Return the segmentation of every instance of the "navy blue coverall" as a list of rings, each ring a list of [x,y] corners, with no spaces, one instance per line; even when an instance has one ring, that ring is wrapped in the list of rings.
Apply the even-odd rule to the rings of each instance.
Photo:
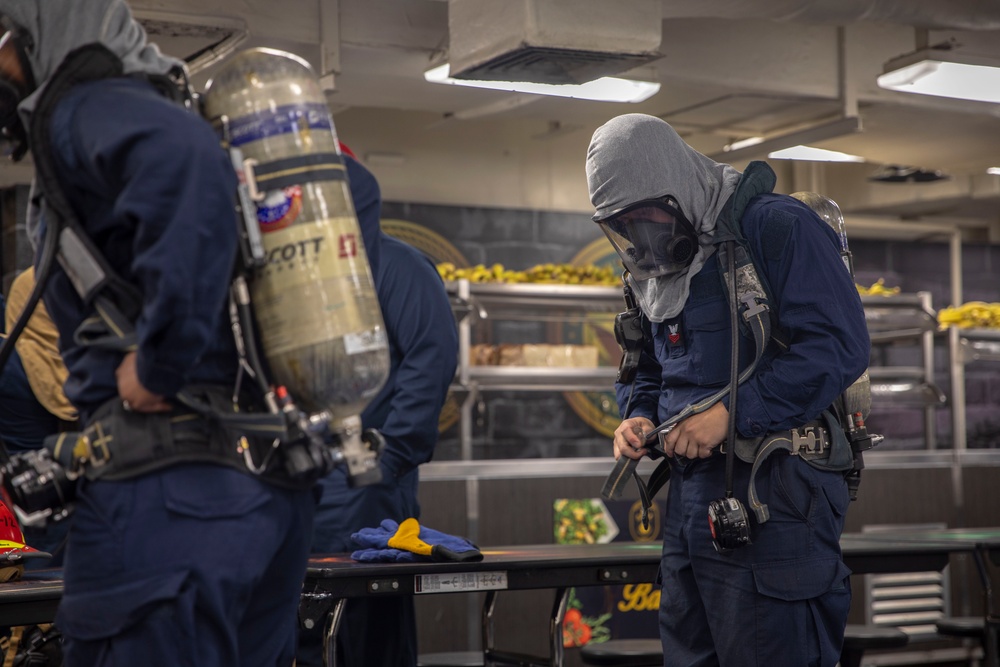
[[[308,552],[315,501],[312,491],[287,491],[226,465],[184,463],[121,481],[82,481],[70,532],[65,569],[65,591],[56,621],[64,634],[66,667],[105,665],[269,666],[292,663],[296,643],[297,609]],[[117,77],[74,86],[56,105],[49,130],[61,188],[89,237],[120,276],[139,289],[143,305],[137,321],[139,379],[146,389],[169,398],[191,383],[232,388],[238,361],[226,312],[227,292],[238,246],[234,219],[235,175],[209,123],[157,93],[146,80]],[[61,351],[70,375],[65,390],[86,424],[100,405],[118,399],[115,371],[123,356],[118,352],[76,345],[72,333],[91,312],[84,307],[61,267],[56,266],[45,293],[45,302],[59,330]]]
[[[761,501],[770,507],[770,520],[760,525],[750,512],[752,544],[721,555],[714,549],[706,513],[710,503],[725,496],[725,457],[717,447],[710,458],[672,462],[664,532],[660,626],[666,664],[687,666],[770,667],[833,666],[837,662],[851,598],[848,570],[842,561],[839,542],[849,501],[844,474],[817,470],[797,457],[779,451],[764,463],[756,482]],[[765,194],[752,198],[743,215],[742,225],[759,273],[768,284],[778,326],[790,339],[787,351],[771,342],[752,377],[739,387],[736,412],[738,434],[748,439],[797,427],[815,418],[868,367],[869,338],[858,293],[841,259],[834,232],[803,204],[785,195]],[[628,415],[623,413],[631,386],[615,386],[623,417],[644,416],[658,424],[728,384],[730,369],[730,318],[715,252],[692,280],[686,305],[678,316],[652,325],[653,338],[643,350]],[[736,460],[734,494],[746,506],[750,464]],[[744,335],[740,341],[742,368],[753,359],[753,340]]]
[[[390,372],[386,385],[362,413],[363,426],[378,429],[387,441],[380,459],[382,484],[350,489],[345,475],[339,468],[321,481],[323,493],[316,516],[312,552],[317,553],[350,552],[359,548],[349,537],[363,527],[377,527],[383,519],[419,518],[420,510],[417,500],[418,466],[432,458],[438,435],[438,418],[456,369],[458,348],[457,328],[446,291],[433,263],[422,252],[380,231],[381,192],[375,178],[361,163],[345,155],[350,186],[388,335],[391,360]],[[382,599],[350,599],[338,633],[338,663],[351,667],[386,665],[403,667],[416,665],[417,648],[415,615],[412,598],[393,597]],[[320,665],[318,633],[303,634],[298,665]]]

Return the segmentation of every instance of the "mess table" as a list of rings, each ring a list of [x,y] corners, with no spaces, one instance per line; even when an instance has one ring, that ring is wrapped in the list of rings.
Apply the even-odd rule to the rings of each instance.
[[[895,529],[891,531],[844,535],[841,542],[843,548],[846,540],[855,540],[866,548],[888,552],[905,545],[919,545],[925,548],[944,548],[949,553],[964,553],[972,556],[982,589],[984,616],[985,646],[984,667],[1000,667],[1000,618],[994,597],[993,568],[1000,567],[1000,528],[953,528],[949,529]],[[845,561],[847,561],[847,552],[845,548]]]
[[[30,575],[24,579],[0,584],[0,627],[49,623],[53,621],[63,590],[62,580],[58,578],[60,572],[55,570],[50,573],[43,571],[39,573],[40,579]]]
[[[570,588],[577,587],[651,582],[655,581],[660,561],[661,543],[620,543],[590,545],[533,545],[484,548],[482,561],[469,563],[357,563],[346,554],[315,556],[309,562],[300,610],[301,621],[310,628],[324,622],[324,660],[329,667],[336,666],[335,639],[346,600],[353,597],[471,592],[486,593],[482,614],[482,642],[485,665],[529,665],[543,667],[560,667],[564,661],[562,626]],[[555,595],[548,630],[549,656],[530,656],[498,650],[495,645],[493,612],[498,593],[504,590],[525,590],[529,589],[554,589]],[[944,569],[953,545],[940,541],[870,539],[868,534],[844,534],[841,542],[845,563],[855,573],[905,572]]]
[[[478,562],[364,563],[353,561],[348,554],[315,555],[309,559],[300,606],[300,621],[307,627],[324,626],[324,662],[330,667],[336,666],[335,639],[346,600],[356,597],[480,592],[486,594],[482,612],[482,642],[485,664],[554,667],[563,666],[562,624],[571,587],[648,583],[656,579],[660,558],[660,543],[617,543],[588,545],[532,545],[483,548],[484,559]],[[996,647],[998,621],[993,600],[990,563],[1000,566],[1000,528],[895,531],[891,533],[846,533],[840,541],[845,563],[855,574],[942,570],[952,553],[972,553],[983,588],[987,631]],[[549,656],[529,656],[497,650],[492,613],[499,593],[506,590],[532,590],[553,589],[555,594],[548,627]],[[21,581],[0,584],[0,626],[52,622],[62,593],[62,582],[41,572]],[[999,667],[995,647],[987,655],[986,666]]]

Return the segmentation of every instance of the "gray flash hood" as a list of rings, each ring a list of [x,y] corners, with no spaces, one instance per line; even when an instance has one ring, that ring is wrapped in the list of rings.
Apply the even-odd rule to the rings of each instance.
[[[148,43],[145,31],[133,17],[127,5],[121,0],[0,0],[0,13],[6,16],[31,38],[35,44],[27,55],[38,89],[18,106],[27,128],[37,100],[47,81],[70,52],[83,45],[97,42],[103,44],[123,61],[125,73],[142,72],[165,74],[174,68],[183,66],[182,61],[162,55],[156,45]]]
[[[125,73],[145,72],[152,74],[165,74],[184,65],[181,60],[162,55],[156,45],[148,43],[145,31],[133,17],[127,5],[121,0],[0,0],[0,14],[5,16],[32,39],[33,46],[26,54],[37,86],[36,90],[19,104],[18,109],[25,128],[30,127],[32,114],[48,81],[69,53],[86,44],[101,43],[122,60]],[[38,199],[40,194],[33,183],[27,220],[28,238],[36,244],[39,221]]]
[[[586,168],[590,196],[598,218],[604,218],[636,202],[672,195],[699,234],[700,248],[688,270],[680,274],[632,282],[641,309],[652,321],[661,322],[680,313],[687,298],[691,279],[703,266],[714,250],[712,239],[716,221],[739,182],[741,173],[729,165],[715,162],[687,145],[670,125],[656,117],[644,114],[625,114],[612,119],[595,131],[588,150]]]

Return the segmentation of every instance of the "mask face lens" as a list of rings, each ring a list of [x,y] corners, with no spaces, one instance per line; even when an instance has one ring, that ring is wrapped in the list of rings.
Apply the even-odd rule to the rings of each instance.
[[[691,224],[661,205],[650,204],[628,209],[617,215],[598,223],[622,259],[623,263],[635,279],[640,280],[680,273],[690,265],[698,249],[698,241]]]

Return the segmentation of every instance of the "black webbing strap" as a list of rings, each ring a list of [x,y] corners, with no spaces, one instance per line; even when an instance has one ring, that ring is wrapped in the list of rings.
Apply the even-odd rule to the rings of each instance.
[[[82,322],[74,333],[74,341],[81,346],[89,346],[126,352],[136,350],[138,341],[130,320],[119,310],[109,298],[102,296],[97,296],[93,302],[93,306],[99,315],[87,318]]]
[[[798,428],[772,435],[765,439],[758,448],[751,470],[748,492],[748,500],[760,525],[769,520],[769,511],[766,504],[760,502],[756,489],[756,476],[763,462],[772,454],[778,451],[786,451],[793,455],[798,455],[804,458],[819,458],[828,456],[833,445],[830,432],[817,422]]]
[[[103,404],[82,431],[62,433],[45,439],[45,446],[55,460],[71,473],[84,475],[90,479],[127,479],[182,462],[203,462],[224,464],[242,471],[257,467],[258,459],[266,461],[274,446],[270,444],[273,436],[254,442],[229,431],[224,423],[180,407],[169,413],[140,413],[127,410],[118,399],[112,399]],[[203,396],[206,403],[225,403],[230,399],[220,387],[210,395],[200,387],[192,392]]]
[[[88,44],[71,52],[51,77],[32,117],[30,135],[35,167],[47,207],[54,214],[47,217],[47,234],[57,235],[59,244],[58,259],[82,301],[107,315],[112,329],[138,316],[142,300],[136,289],[117,275],[84,232],[62,190],[51,150],[52,143],[50,130],[51,118],[57,103],[66,92],[79,83],[123,76],[122,61],[102,44]],[[82,333],[84,341],[103,340],[109,337],[123,340],[122,349],[127,349],[136,342],[120,333],[110,333],[97,329],[91,323]],[[48,276],[38,276],[39,283]]]
[[[641,517],[643,528],[648,529],[649,523],[648,514],[656,495],[669,479],[670,475],[670,460],[664,456],[645,483],[634,468],[632,474],[635,480],[639,495],[642,508]]]

